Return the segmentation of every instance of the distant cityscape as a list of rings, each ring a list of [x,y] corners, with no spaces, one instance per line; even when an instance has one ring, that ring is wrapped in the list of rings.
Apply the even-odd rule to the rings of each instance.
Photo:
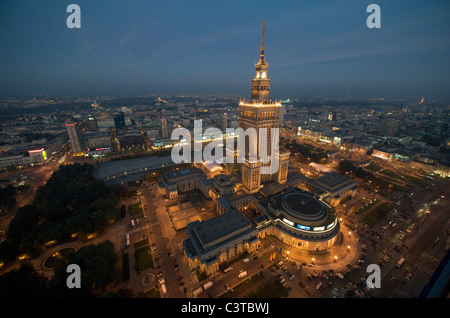
[[[0,169],[9,170],[41,164],[62,155],[63,145],[70,145],[73,154],[68,159],[83,157],[102,161],[119,156],[143,156],[169,149],[177,142],[170,138],[173,128],[184,127],[192,130],[194,120],[202,120],[203,128],[216,127],[223,129],[239,127],[239,116],[237,106],[240,97],[184,96],[147,97],[126,98],[100,97],[96,98],[9,100],[1,100],[2,118]],[[348,97],[336,99],[315,97],[307,98],[294,98],[283,101],[280,122],[283,133],[296,135],[300,138],[336,146],[336,149],[345,150],[364,155],[368,158],[378,158],[419,169],[446,178],[449,174],[448,150],[450,146],[448,128],[448,106],[437,101],[373,99],[362,100]]]

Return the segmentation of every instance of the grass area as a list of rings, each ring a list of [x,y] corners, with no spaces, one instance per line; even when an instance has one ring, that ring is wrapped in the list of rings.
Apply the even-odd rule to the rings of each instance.
[[[154,267],[152,255],[151,255],[149,246],[145,246],[138,248],[135,252],[136,266],[136,270],[138,274],[139,274],[146,270]]]
[[[373,177],[369,180],[372,181],[372,186],[378,186],[380,189],[387,190],[394,192],[400,191],[401,192],[406,192],[408,191],[412,188],[408,186],[404,186],[397,184],[397,183],[386,180],[379,177]]]
[[[259,272],[246,279],[239,284],[237,285],[220,296],[220,298],[228,298],[232,296],[233,294],[241,292],[247,290],[257,283],[264,279],[264,274],[263,276],[262,272]],[[240,297],[242,296],[241,294]]]
[[[385,169],[381,171],[380,172],[380,173],[392,178],[402,181],[404,181],[403,177],[400,175],[389,169]]]
[[[160,298],[160,294],[159,290],[157,286],[155,286],[155,287],[146,291],[142,293],[142,297],[145,298]]]
[[[372,227],[386,217],[388,214],[392,209],[392,207],[388,204],[385,203],[381,204],[375,208],[368,212],[362,221],[363,224],[367,224],[370,227]]]
[[[365,169],[375,172],[380,170],[382,168],[373,163],[370,164],[368,166],[364,167]]]
[[[392,186],[391,190],[394,192],[407,192],[411,190],[411,187],[409,186],[404,186],[396,184],[392,184]]]
[[[407,175],[406,174],[405,178],[414,183],[421,186],[425,186],[428,185],[429,182],[421,178],[411,176]]]
[[[355,214],[361,214],[371,208],[374,204],[378,203],[379,202],[375,199],[365,205],[361,207],[355,211]]]
[[[136,202],[138,203],[131,204],[129,207],[130,214],[132,218],[135,218],[140,216],[144,214],[143,213],[142,206],[140,202]]]
[[[278,280],[273,283],[266,283],[264,284],[255,291],[250,293],[245,297],[249,298],[281,298],[285,296],[287,291],[287,289],[283,286],[279,280]]]
[[[135,249],[137,249],[148,244],[149,244],[149,242],[148,238],[146,238],[141,240],[137,242],[136,242],[133,244]]]

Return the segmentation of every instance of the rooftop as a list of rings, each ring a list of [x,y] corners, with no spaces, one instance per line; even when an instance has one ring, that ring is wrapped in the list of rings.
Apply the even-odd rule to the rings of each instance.
[[[232,211],[202,222],[197,221],[189,224],[194,235],[195,233],[195,237],[200,243],[201,247],[205,250],[226,241],[252,229],[253,227],[252,223],[243,215],[237,210]]]

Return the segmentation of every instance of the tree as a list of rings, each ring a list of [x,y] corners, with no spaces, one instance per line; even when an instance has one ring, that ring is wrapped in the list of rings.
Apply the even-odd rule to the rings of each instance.
[[[93,166],[86,164],[62,165],[58,171],[54,172],[46,184],[38,189],[33,204],[19,208],[8,229],[7,238],[13,240],[14,244],[22,248],[32,255],[37,255],[44,251],[45,243],[51,241],[63,242],[69,239],[73,233],[78,233],[82,238],[90,234],[103,231],[106,225],[118,217],[117,205],[119,196],[122,195],[123,189],[119,187],[111,188],[93,176]]]
[[[82,248],[70,256],[55,269],[55,277],[58,281],[58,285],[65,284],[68,274],[66,271],[68,264],[76,264],[80,266],[81,270],[81,286],[85,293],[94,293],[104,291],[106,287],[114,283],[116,277],[118,277],[118,262],[119,258],[115,252],[113,243],[108,240],[98,244],[91,244]]]
[[[43,275],[38,273],[30,263],[27,262],[22,264],[19,269],[15,269],[8,272],[1,276],[0,277],[0,298],[4,299],[4,298],[39,297],[43,297],[47,295],[44,284],[48,280]]]
[[[343,160],[341,161],[340,161],[337,168],[339,172],[345,173],[346,172],[355,172],[356,170],[356,169],[352,162],[348,160]]]

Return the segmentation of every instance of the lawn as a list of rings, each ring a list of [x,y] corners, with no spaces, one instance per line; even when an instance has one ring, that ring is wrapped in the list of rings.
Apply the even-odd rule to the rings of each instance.
[[[382,168],[373,163],[372,163],[370,164],[369,165],[365,167],[365,169],[375,172],[380,170]]]
[[[251,298],[281,298],[285,296],[286,295],[287,289],[283,286],[279,280],[278,280],[273,283],[266,283],[255,291],[248,294],[246,297]]]
[[[142,293],[142,297],[145,298],[160,298],[161,296],[159,290],[157,286],[155,286],[155,287],[146,291]]]
[[[403,181],[404,180],[402,176],[396,173],[391,170],[387,169],[383,169],[385,170],[380,171],[380,173],[395,179]]]
[[[415,177],[408,175],[406,176],[405,177],[405,178],[416,184],[421,186],[425,186],[428,185],[429,182],[424,179],[417,177]]]
[[[148,238],[144,238],[146,239],[143,239],[139,241],[134,243],[134,248],[137,249],[148,244],[149,244],[149,242]]]
[[[138,203],[131,204],[129,207],[130,214],[133,219],[140,216],[141,215],[143,215],[143,212],[142,207],[140,202],[136,202]]]
[[[379,205],[367,213],[363,220],[362,221],[363,224],[367,224],[371,228],[376,224],[386,217],[391,210],[393,210],[391,206],[385,203]]]
[[[149,246],[145,246],[138,248],[135,252],[136,266],[136,270],[138,274],[139,274],[146,270],[154,267],[153,261]]]
[[[379,202],[375,199],[373,200],[365,205],[364,205],[356,210],[355,213],[356,214],[361,214],[369,209],[373,207],[373,205]]]
[[[260,271],[252,276],[248,278],[247,278],[239,284],[235,286],[234,287],[218,297],[223,298],[233,297],[233,294],[240,293],[245,293],[245,291],[249,289],[255,284],[259,282],[264,279],[264,276]],[[240,298],[243,295],[239,295]]]

